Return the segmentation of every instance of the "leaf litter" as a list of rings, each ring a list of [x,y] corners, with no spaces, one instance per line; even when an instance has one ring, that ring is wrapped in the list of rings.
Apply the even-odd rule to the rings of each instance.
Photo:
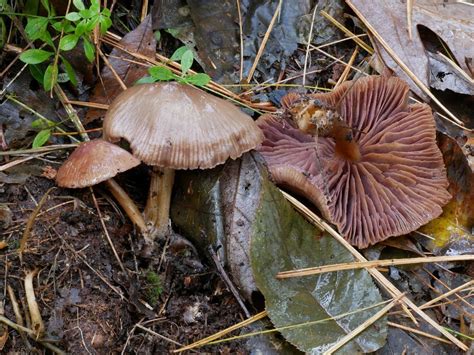
[[[152,348],[156,351],[168,352],[173,345],[162,340],[158,342],[149,335],[151,329],[181,343],[187,343],[192,339],[197,339],[233,323],[241,316],[238,305],[226,290],[219,276],[214,273],[213,269],[206,266],[207,262],[200,259],[193,250],[179,243],[165,242],[151,259],[140,255],[140,247],[131,229],[131,225],[125,221],[106,194],[100,193],[99,204],[111,235],[118,238],[118,251],[127,269],[139,272],[145,268],[155,270],[163,280],[162,285],[165,292],[158,298],[161,305],[154,309],[155,313],[161,307],[159,315],[165,314],[167,319],[143,326],[139,317],[145,315],[149,319],[154,317],[148,307],[143,290],[150,290],[141,276],[131,278],[119,272],[109,248],[105,242],[97,237],[102,231],[89,196],[86,192],[74,192],[72,197],[69,191],[59,191],[53,192],[38,215],[42,223],[36,223],[29,244],[28,252],[24,255],[29,266],[49,270],[47,276],[41,273],[35,281],[34,289],[41,293],[40,305],[43,315],[52,316],[44,319],[48,326],[48,333],[58,334],[62,344],[67,344],[68,351],[122,351],[114,343],[126,341],[123,349],[143,350]],[[279,196],[265,183],[265,188],[252,184],[245,189],[246,184],[236,185],[234,174],[244,181],[247,168],[237,169],[240,163],[236,163],[226,177],[235,183],[230,185],[246,198],[234,199],[239,212],[227,207],[229,202],[234,203],[231,198],[239,195],[230,193],[217,203],[221,184],[225,185],[220,178],[212,180],[218,185],[209,184],[208,187],[215,198],[212,206],[204,199],[200,202],[216,216],[221,216],[201,230],[192,229],[196,245],[202,245],[203,250],[209,244],[215,246],[222,259],[232,265],[228,270],[242,288],[244,295],[250,295],[250,299],[255,299],[256,285],[249,282],[252,277],[249,267],[243,261],[249,261],[249,255],[242,250],[251,243],[244,235],[255,233],[253,225],[247,221],[242,222],[242,216],[250,211],[255,215],[272,215],[260,221],[262,229],[271,230],[279,225],[279,220],[268,226],[264,224],[286,209],[282,207],[275,207],[274,212],[269,212]],[[7,218],[1,235],[7,242],[6,252],[9,257],[15,253],[15,244],[22,227],[22,221],[27,220],[35,206],[35,200],[39,201],[51,184],[45,180],[26,174],[22,175],[23,181],[14,179],[14,175],[9,173],[0,186],[0,202],[10,210],[13,218]],[[294,63],[305,57],[300,54],[293,58],[289,53],[278,58],[279,52],[275,50],[271,55],[278,57],[266,69],[259,61],[257,78],[278,80],[278,75],[299,68]],[[309,250],[298,250],[291,242],[304,246],[308,243],[315,245],[325,245],[336,250],[338,247],[333,240],[313,232],[315,239],[301,240],[299,235],[287,241],[287,235],[279,235],[282,241],[303,254]],[[123,177],[120,182],[124,183],[138,201],[144,202],[144,193],[136,184],[136,177],[141,181],[147,180],[147,173],[145,169],[139,168]],[[401,340],[405,344],[417,344],[408,332],[397,328],[389,327],[388,345],[379,353],[384,353],[389,349],[395,349]],[[467,238],[460,242],[444,245],[444,249],[436,250],[441,255],[450,251],[459,252],[467,250],[472,244]],[[457,322],[449,325],[467,334],[465,318],[452,312],[446,314]],[[298,35],[300,43],[307,38],[307,28],[294,28],[295,21],[291,20],[288,29],[290,36]],[[307,11],[302,11],[297,21],[300,26],[311,17],[313,7],[307,2],[301,1]],[[54,299],[58,300],[56,312],[62,316],[55,321],[52,315],[48,313],[47,307]],[[23,276],[21,267],[14,260],[9,271],[9,275]],[[264,193],[271,195],[268,211],[258,203]],[[218,348],[226,351],[241,349],[242,342],[236,342]],[[263,253],[262,261],[267,260],[268,269],[272,269],[275,256]],[[428,348],[437,349],[438,340],[428,342],[422,337],[424,346],[419,350]],[[276,249],[273,255],[279,255],[283,252],[274,245],[266,246],[270,238],[261,239],[262,246]],[[187,325],[183,313],[185,309],[193,310],[192,322]],[[47,155],[44,159],[58,163],[63,158],[55,153]],[[310,53],[312,62],[315,68],[319,68],[322,58]],[[206,213],[201,212],[194,217],[197,225],[206,219]],[[224,73],[234,77],[239,66],[235,65],[230,69],[224,69]],[[82,317],[76,328],[70,327],[64,331],[64,324],[75,324],[78,313]],[[243,5],[244,23],[253,14]],[[21,288],[16,281],[10,277],[10,282],[22,297]],[[345,57],[336,45],[331,53],[341,58]],[[83,304],[94,305],[95,313],[89,313],[82,306]],[[235,22],[236,14],[224,7],[216,10],[232,15]],[[333,72],[334,78],[338,78],[336,67],[328,66],[324,71]],[[292,230],[306,230],[305,223],[301,221]],[[63,286],[60,293],[54,288],[48,287],[53,283]],[[427,295],[420,286],[420,297],[430,298],[436,295]],[[350,350],[362,346],[353,342],[346,345]],[[330,322],[339,330],[344,329],[333,318]],[[327,27],[334,32],[327,38],[335,39],[338,35],[334,28]],[[24,134],[18,134],[20,148],[26,146],[22,141]],[[230,238],[226,242],[225,223],[230,230]],[[330,12],[341,21],[342,11]],[[328,79],[323,74],[315,79],[325,83]],[[269,272],[263,279],[268,279],[270,284],[275,281]],[[14,319],[10,306],[7,302],[7,315]],[[469,269],[459,270],[459,264],[453,264],[457,271],[469,273]],[[168,36],[158,46],[172,42]],[[400,289],[410,290],[411,285],[399,285]],[[271,90],[264,90],[263,99],[271,94]],[[262,36],[261,30],[256,37],[257,46]],[[205,60],[213,57],[201,50]],[[256,204],[248,210],[245,209],[252,200]],[[109,325],[122,324],[120,331]],[[213,237],[208,240],[202,238],[208,232]],[[429,311],[430,317],[435,318],[440,314]],[[274,13],[270,11],[266,20],[270,20]],[[469,140],[467,140],[466,149],[469,157]],[[176,12],[182,8],[178,7],[167,13]],[[54,253],[40,254],[46,249]],[[179,330],[173,327],[172,322],[179,325]],[[457,287],[458,283],[451,283],[449,287]],[[275,6],[275,2],[269,3],[264,6]],[[176,195],[186,193],[178,189]],[[251,175],[247,177],[251,181],[256,175]],[[321,312],[330,313],[330,307]],[[304,284],[305,280],[301,279],[297,283]],[[187,2],[181,1],[181,5],[187,6]],[[68,245],[73,245],[75,250],[69,249]],[[314,30],[317,35],[321,34],[320,30]],[[309,266],[314,266],[314,262],[308,262]],[[236,26],[228,33],[234,33]],[[124,56],[122,50],[117,56]],[[239,58],[233,58],[236,65]],[[195,183],[190,189],[197,189]],[[296,14],[286,14],[291,18]],[[281,269],[273,271],[273,277],[277,272]],[[71,298],[66,290],[71,290]],[[143,327],[148,332],[140,332]],[[371,342],[363,342],[364,347]],[[108,77],[117,83],[116,78]],[[237,48],[234,42],[231,48]],[[362,60],[360,54],[356,60]],[[9,135],[7,143],[12,141]],[[400,268],[391,267],[392,271]],[[430,333],[435,331],[425,328]],[[153,33],[147,30],[146,35]],[[432,249],[423,243],[428,250]],[[11,344],[6,342],[7,349]],[[285,23],[277,22],[277,26]],[[110,338],[106,334],[113,334]],[[271,30],[270,37],[274,36]],[[460,85],[458,80],[455,85]],[[456,169],[456,164],[451,168]],[[301,257],[296,261],[301,262]]]

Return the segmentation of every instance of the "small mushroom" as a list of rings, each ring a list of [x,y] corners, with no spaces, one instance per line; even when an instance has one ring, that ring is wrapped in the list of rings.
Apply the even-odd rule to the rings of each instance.
[[[403,235],[417,229],[442,213],[442,207],[452,198],[446,190],[448,183],[441,153],[436,144],[436,131],[430,108],[424,104],[407,105],[408,87],[401,79],[371,76],[352,82],[347,82],[331,93],[313,95],[310,99],[342,118],[333,124],[324,136],[316,136],[302,131],[290,115],[279,117],[264,115],[258,119],[257,123],[266,136],[259,150],[267,162],[271,173],[276,183],[294,190],[311,200],[326,218],[335,224],[343,236],[353,245],[363,248],[393,236]],[[289,102],[296,102],[294,97]]]
[[[56,177],[57,184],[62,187],[73,188],[82,188],[95,185],[99,183],[104,182],[132,221],[135,223],[142,233],[146,232],[146,227],[143,219],[139,211],[134,202],[130,199],[126,193],[112,178],[119,173],[126,171],[140,164],[140,161],[128,152],[118,146],[101,139],[97,139],[81,143],[68,158],[58,170]]]
[[[236,159],[246,152],[256,147],[263,139],[263,135],[252,119],[232,104],[191,86],[172,82],[139,85],[128,89],[118,96],[110,106],[104,120],[104,138],[113,142],[123,138],[129,142],[134,155],[145,163],[154,166],[148,200],[145,210],[145,218],[157,235],[165,235],[168,226],[170,201],[175,169],[208,169],[224,162],[229,158]]]

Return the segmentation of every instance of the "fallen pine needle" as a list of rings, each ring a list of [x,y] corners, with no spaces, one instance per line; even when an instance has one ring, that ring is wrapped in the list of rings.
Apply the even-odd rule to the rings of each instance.
[[[324,355],[328,355],[332,354],[361,333],[383,316],[393,307],[397,304],[404,295],[405,294],[401,294],[400,296],[395,299],[392,299],[392,301],[371,317],[365,321],[360,325],[345,336],[334,345],[323,353]]]
[[[413,333],[427,337],[444,343],[450,344],[450,342],[449,341],[444,339],[425,332],[421,331],[417,329],[388,321],[387,324],[388,325],[392,327],[398,328],[410,332],[408,333]]]
[[[370,268],[387,266],[408,265],[413,264],[442,262],[463,261],[474,260],[474,255],[459,255],[455,256],[422,257],[411,258],[393,259],[344,263],[329,265],[286,271],[281,272],[277,274],[276,278],[281,279],[304,276],[316,275],[323,273],[357,269],[366,268]]]

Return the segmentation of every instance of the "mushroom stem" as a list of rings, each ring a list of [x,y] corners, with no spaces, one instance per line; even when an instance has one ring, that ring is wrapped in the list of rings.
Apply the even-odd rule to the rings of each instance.
[[[167,229],[169,218],[169,213],[172,189],[174,181],[175,171],[174,169],[167,168],[153,167],[147,203],[144,211],[146,222],[150,231],[150,234],[154,237],[163,237],[167,233]]]
[[[145,222],[138,208],[134,202],[115,180],[111,178],[105,181],[105,183],[112,194],[116,200],[123,209],[132,222],[136,225],[142,234],[146,234],[147,230]]]

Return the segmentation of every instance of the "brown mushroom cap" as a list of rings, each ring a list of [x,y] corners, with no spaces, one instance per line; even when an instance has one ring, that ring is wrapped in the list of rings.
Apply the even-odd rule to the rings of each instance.
[[[324,216],[336,225],[341,233],[351,244],[363,248],[392,236],[402,235],[411,232],[441,214],[441,208],[452,198],[446,189],[448,185],[442,156],[436,144],[435,127],[430,108],[423,104],[407,105],[408,86],[401,79],[372,76],[352,82],[347,82],[330,94],[313,95],[317,99],[338,111],[348,127],[353,127],[353,137],[360,150],[360,159],[356,161],[345,159],[336,153],[334,137],[316,137],[303,133],[290,121],[265,115],[256,122],[266,135],[260,150],[263,155],[276,182],[303,194],[320,208]],[[340,101],[339,107],[333,107]]]
[[[62,187],[73,188],[81,188],[95,185],[111,178],[119,173],[130,169],[140,164],[140,161],[128,152],[116,145],[101,139],[91,140],[80,144],[58,170],[56,177],[57,184]]]
[[[258,145],[263,140],[263,135],[250,117],[228,102],[188,85],[171,82],[138,85],[128,89],[118,96],[109,108],[104,120],[104,138],[113,141],[124,138],[129,142],[135,156],[147,164],[176,169],[212,168],[230,158],[235,159]]]

